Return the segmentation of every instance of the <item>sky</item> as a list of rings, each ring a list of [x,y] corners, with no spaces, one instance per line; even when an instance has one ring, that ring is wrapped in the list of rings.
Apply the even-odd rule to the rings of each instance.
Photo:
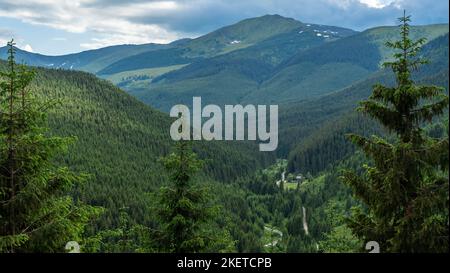
[[[235,23],[243,19],[270,14],[277,14],[304,22],[345,27],[360,31],[375,26],[396,24],[396,18],[402,14],[404,8],[412,16],[413,24],[449,23],[449,0],[145,0],[66,0],[0,0],[0,46],[4,44],[13,37],[19,47],[25,50],[50,55],[60,55],[119,44],[166,43],[182,38],[194,38],[224,26]]]

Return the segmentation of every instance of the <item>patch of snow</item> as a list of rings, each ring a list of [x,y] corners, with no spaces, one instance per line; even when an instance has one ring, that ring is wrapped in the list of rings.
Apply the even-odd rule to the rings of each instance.
[[[331,36],[327,35],[323,35],[324,38],[329,38]]]
[[[305,31],[302,30],[297,33],[301,34]]]
[[[316,32],[320,32],[321,31],[315,29],[312,31]]]
[[[321,37],[323,35],[320,33],[315,34],[319,37]]]
[[[305,26],[309,27],[312,25],[308,24]]]
[[[242,42],[238,40],[233,40],[235,41],[230,42],[230,44],[238,44]]]
[[[52,64],[48,64],[47,66],[51,66],[49,67],[54,66],[53,62]]]
[[[71,65],[70,68],[71,71],[73,69],[73,65]]]

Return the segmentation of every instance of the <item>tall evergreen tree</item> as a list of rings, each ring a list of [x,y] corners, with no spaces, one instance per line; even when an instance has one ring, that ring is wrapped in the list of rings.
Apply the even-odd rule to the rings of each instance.
[[[8,70],[0,73],[0,252],[62,252],[66,243],[70,241],[81,241],[81,234],[88,220],[97,213],[97,209],[80,203],[66,194],[74,185],[83,181],[85,176],[79,176],[71,172],[66,168],[55,165],[54,158],[57,154],[66,150],[68,144],[72,142],[73,138],[49,137],[44,126],[45,118],[45,112],[52,104],[40,104],[35,98],[32,90],[27,88],[34,77],[34,72],[21,65],[15,63],[15,48],[12,40],[8,45]]]
[[[219,208],[213,205],[210,199],[206,188],[194,183],[194,177],[203,165],[203,161],[199,160],[187,141],[181,140],[176,145],[176,151],[165,157],[162,161],[169,174],[172,184],[166,187],[162,187],[160,191],[157,206],[162,228],[159,234],[158,242],[160,250],[166,252],[187,253],[211,251],[226,251],[232,248],[233,243],[230,241],[228,231],[214,227],[214,218]]]
[[[357,208],[348,220],[348,225],[356,235],[366,241],[378,241],[383,252],[441,252],[448,251],[449,181],[448,182],[449,147],[448,136],[444,139],[435,139],[426,136],[421,127],[446,111],[449,101],[442,88],[415,84],[411,78],[411,72],[427,62],[419,56],[421,45],[425,44],[425,38],[413,41],[409,38],[410,30],[410,16],[399,17],[401,40],[393,42],[386,42],[387,46],[397,51],[394,55],[394,61],[383,64],[392,69],[396,76],[396,86],[390,87],[375,85],[372,94],[368,100],[362,102],[359,110],[376,119],[393,134],[394,141],[389,141],[377,136],[367,138],[357,135],[350,135],[351,140],[365,152],[373,164],[365,167],[366,171],[362,177],[351,171],[346,171],[342,179],[353,189],[354,193],[365,205],[365,209]]]

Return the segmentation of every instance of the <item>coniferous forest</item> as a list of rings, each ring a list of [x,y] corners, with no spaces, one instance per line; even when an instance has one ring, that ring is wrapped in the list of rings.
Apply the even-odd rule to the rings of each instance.
[[[278,14],[246,19],[194,39],[183,39],[166,44],[117,45],[68,55],[48,56],[20,49],[13,38],[0,50],[0,214],[0,253],[61,253],[74,251],[90,253],[367,253],[367,242],[375,242],[382,253],[449,253],[448,24],[414,25],[414,18],[404,11],[395,26],[379,26],[360,31],[334,26],[307,24]],[[278,149],[261,153],[257,142],[250,140],[237,141],[171,140],[169,129],[175,119],[167,114],[173,104],[192,104],[192,96],[201,96],[205,104],[278,104]]]

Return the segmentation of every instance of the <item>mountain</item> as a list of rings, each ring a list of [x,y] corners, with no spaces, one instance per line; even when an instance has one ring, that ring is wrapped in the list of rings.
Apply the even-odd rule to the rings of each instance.
[[[260,41],[252,43],[256,38],[249,38],[252,44],[248,42],[245,47],[211,57],[197,60],[189,64],[184,64],[169,72],[142,79],[137,77],[121,86],[141,100],[160,109],[167,111],[174,102],[188,104],[193,95],[204,97],[206,103],[214,103],[219,104],[241,102],[245,96],[258,89],[261,84],[272,76],[279,65],[285,62],[298,53],[353,35],[357,32],[348,29],[331,26],[308,24],[275,15],[245,20],[237,24],[193,40],[189,44],[202,40],[206,43],[210,42],[212,37],[222,37],[221,41],[230,36],[231,31],[237,29],[235,38],[239,36],[243,29],[250,29],[255,24],[264,25],[281,25],[276,33],[272,31]]]
[[[283,38],[292,41],[294,33],[290,32],[265,41],[253,46],[190,64],[178,69],[161,75],[142,85],[136,85],[124,86],[125,89],[146,103],[166,111],[173,105],[179,103],[189,104],[189,99],[193,96],[201,96],[208,102],[219,104],[232,103],[280,103],[317,97],[347,86],[368,76],[381,68],[381,64],[392,53],[384,49],[384,42],[396,38],[397,27],[386,27],[370,29],[361,33],[348,32],[344,36],[323,38],[331,33],[338,34],[343,31],[326,26],[303,25],[302,30],[295,32],[297,41],[291,44],[283,42]],[[448,24],[440,25],[418,26],[412,27],[412,37],[426,37],[429,41],[448,32]]]
[[[178,47],[157,52],[148,52],[125,58],[113,64],[98,72],[101,75],[109,75],[125,71],[168,66],[192,63],[204,58],[213,57],[228,52],[247,47],[264,40],[277,35],[300,27],[301,23],[292,19],[285,18],[277,15],[267,15],[262,17],[247,19],[233,25],[227,26],[195,39],[190,40]]]
[[[78,70],[95,73],[107,66],[123,58],[144,52],[168,48],[174,45],[178,44],[178,42],[174,42],[173,44],[166,45],[154,44],[132,45],[120,45],[85,51],[79,53],[57,56],[48,56],[16,49],[17,51],[16,58],[19,63],[24,63],[28,65],[52,68],[74,70]],[[7,47],[0,47],[0,59],[6,59],[7,55]]]
[[[22,51],[18,51],[18,60],[33,65],[56,68],[80,70],[91,72],[114,83],[147,104],[167,112],[172,105],[179,103],[190,104],[193,96],[202,96],[205,103],[225,104],[230,103],[282,103],[319,97],[363,79],[380,69],[381,63],[387,60],[392,53],[383,46],[386,41],[397,39],[397,27],[377,27],[359,33],[348,29],[332,26],[305,23],[277,15],[267,15],[244,20],[232,25],[224,27],[195,39],[184,39],[165,45],[150,44],[142,45],[121,45],[62,56],[46,56]],[[412,26],[412,38],[423,37],[432,40],[448,32],[448,24]],[[0,49],[0,57],[5,59],[5,49]]]
[[[324,29],[324,26],[305,24],[292,18],[288,18],[278,15],[267,15],[259,17],[246,19],[232,25],[224,27],[205,35],[191,41],[187,46],[195,55],[199,54],[204,57],[210,57],[240,49],[246,48],[267,41],[276,37],[280,38],[284,34],[295,32],[303,32],[309,30],[307,26],[311,28]],[[339,28],[340,35],[330,33],[329,36],[351,35],[354,31],[347,29]],[[284,41],[294,37],[293,35],[289,35],[288,39],[281,40]],[[335,31],[338,31],[336,27]]]
[[[161,106],[156,103],[151,103],[155,97],[166,97],[177,96],[172,90],[178,90],[177,83],[157,85],[157,89],[153,92],[153,83],[159,83],[168,81],[178,82],[184,79],[196,79],[192,84],[189,80],[186,86],[191,86],[197,90],[211,89],[211,83],[229,82],[229,77],[236,78],[236,88],[240,85],[246,90],[252,90],[273,71],[274,67],[284,62],[297,53],[356,33],[352,30],[337,27],[302,23],[291,18],[287,18],[277,15],[266,15],[260,17],[247,19],[222,28],[195,39],[183,39],[167,45],[148,44],[144,45],[123,45],[110,47],[62,56],[46,56],[27,52],[19,50],[17,56],[19,61],[30,65],[57,68],[79,70],[95,73],[100,76],[109,80],[152,105],[167,110],[166,100],[172,103],[173,99],[167,98],[161,98]],[[236,94],[222,94],[229,98],[238,98],[244,95],[242,91]],[[4,47],[0,51],[0,58],[6,58],[6,51]],[[152,96],[139,95],[152,89]],[[189,97],[192,92],[188,90],[181,97]],[[214,92],[219,95],[223,90],[218,90]],[[171,91],[169,95],[165,90]],[[204,78],[209,75],[210,79]]]
[[[253,45],[275,36],[299,29],[305,25],[295,20],[277,15],[267,15],[260,17],[247,19],[233,25],[227,26],[195,39],[181,39],[168,44],[120,45],[85,51],[79,53],[57,56],[49,56],[18,50],[17,60],[29,65],[53,68],[59,68],[85,71],[104,75],[131,70],[155,67],[154,61],[161,62],[167,67],[171,63],[185,63],[186,59],[192,61],[197,59],[211,57]],[[0,59],[6,59],[6,47],[1,47],[0,52]],[[157,54],[143,54],[156,50],[162,50]],[[164,55],[163,60],[159,59],[158,55]],[[342,29],[343,33],[353,31]],[[163,63],[164,57],[168,63]],[[174,59],[167,59],[171,55]]]
[[[298,49],[302,47],[315,45],[313,43],[324,39],[313,39],[309,42],[307,37],[311,38],[308,34],[313,28],[326,31],[324,26],[304,24],[291,18],[287,18],[277,15],[266,15],[260,17],[247,19],[226,27],[222,28],[200,37],[189,41],[179,47],[158,52],[144,53],[129,57],[121,60],[98,72],[101,75],[109,75],[129,70],[159,67],[171,65],[194,63],[200,60],[217,56],[243,49],[249,49],[243,52],[251,53],[255,51],[255,46],[258,45],[263,48],[286,46],[285,44],[296,44],[290,47]],[[341,28],[330,27],[326,39],[333,39],[354,33],[353,31]],[[265,53],[275,60],[274,54],[269,54],[277,51],[275,47],[271,52]],[[305,35],[297,35],[303,33],[304,31]],[[316,37],[315,32],[313,37]]]
[[[297,54],[278,67],[276,72],[256,90],[246,97],[246,101],[273,101],[278,102],[316,97],[347,86],[353,82],[357,81],[380,69],[382,63],[388,60],[393,52],[385,48],[385,41],[398,39],[397,27],[378,27],[329,43],[311,49]],[[430,41],[449,32],[449,27],[447,23],[437,25],[417,26],[411,28],[411,38],[425,37]]]

